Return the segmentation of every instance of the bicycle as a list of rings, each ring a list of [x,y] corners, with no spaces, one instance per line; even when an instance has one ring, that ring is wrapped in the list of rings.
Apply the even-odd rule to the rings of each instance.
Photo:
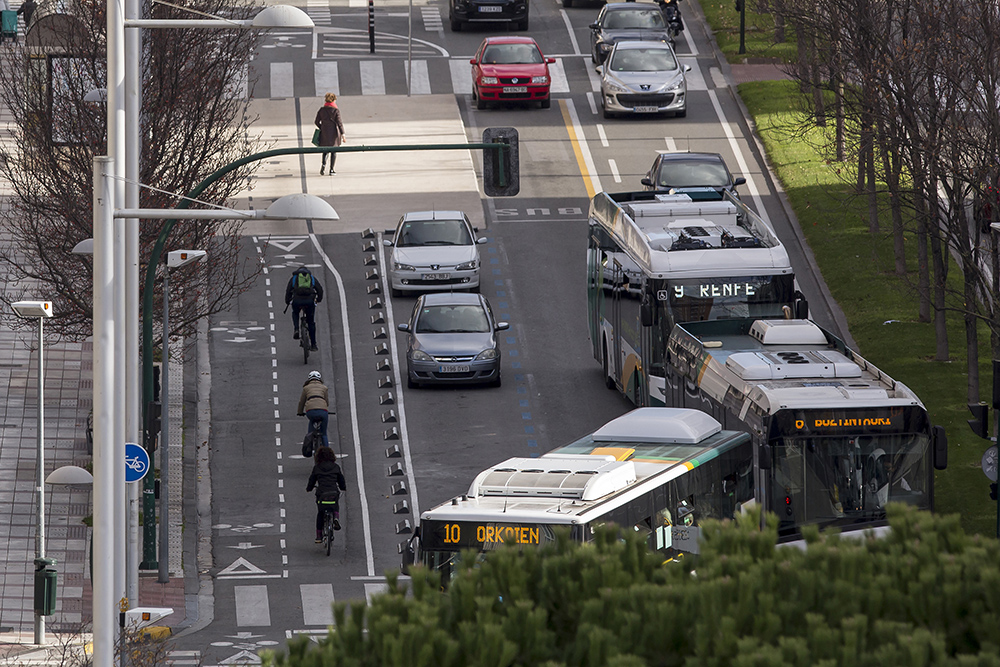
[[[318,448],[324,446],[323,437],[321,431],[323,423],[321,419],[312,419],[310,422],[310,430],[304,439],[302,449],[302,454],[304,458],[310,458]]]
[[[303,353],[304,363],[308,363],[309,354],[311,345],[308,324],[305,309],[303,308],[300,312],[298,325],[300,346],[302,347]]]
[[[325,548],[327,557],[330,555],[333,542],[335,538],[334,513],[338,506],[338,500],[318,500],[317,502],[322,508],[324,512],[324,518],[322,534],[323,544]]]

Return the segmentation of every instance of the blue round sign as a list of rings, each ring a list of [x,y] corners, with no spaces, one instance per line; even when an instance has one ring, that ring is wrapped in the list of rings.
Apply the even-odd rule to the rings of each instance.
[[[150,459],[148,454],[144,448],[136,444],[130,443],[125,443],[125,482],[136,482],[141,480],[146,475],[150,468]]]

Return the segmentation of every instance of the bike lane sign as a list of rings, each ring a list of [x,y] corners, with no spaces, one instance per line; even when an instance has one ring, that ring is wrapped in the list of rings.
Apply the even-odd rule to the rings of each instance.
[[[149,470],[150,466],[150,459],[148,454],[144,448],[136,444],[130,443],[125,443],[125,481],[130,483],[142,480]]]

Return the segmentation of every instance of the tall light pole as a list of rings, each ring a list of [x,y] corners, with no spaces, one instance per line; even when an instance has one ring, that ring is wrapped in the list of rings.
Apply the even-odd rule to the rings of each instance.
[[[12,304],[12,308],[18,316],[25,318],[38,318],[38,336],[37,340],[38,352],[38,402],[37,411],[36,490],[37,502],[36,513],[36,532],[35,539],[36,551],[35,568],[38,569],[45,558],[44,450],[44,379],[43,324],[45,319],[52,317],[52,303],[48,301],[19,301]],[[34,643],[40,645],[46,643],[45,632],[45,619],[40,610],[35,608]]]
[[[158,583],[165,583],[169,581],[169,483],[170,479],[169,464],[169,428],[170,424],[169,413],[170,408],[169,389],[169,277],[171,269],[184,267],[194,262],[202,260],[207,256],[204,250],[176,250],[167,253],[163,271],[162,308],[162,344],[161,401],[162,411],[160,447],[160,498]]]

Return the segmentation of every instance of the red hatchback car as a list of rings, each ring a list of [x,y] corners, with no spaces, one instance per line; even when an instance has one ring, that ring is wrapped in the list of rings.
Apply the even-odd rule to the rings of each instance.
[[[484,109],[490,102],[511,101],[538,101],[540,108],[548,108],[550,104],[550,86],[551,80],[548,65],[554,63],[556,59],[544,57],[537,43],[531,37],[507,36],[485,38],[471,62],[472,66],[473,96],[478,109]]]

